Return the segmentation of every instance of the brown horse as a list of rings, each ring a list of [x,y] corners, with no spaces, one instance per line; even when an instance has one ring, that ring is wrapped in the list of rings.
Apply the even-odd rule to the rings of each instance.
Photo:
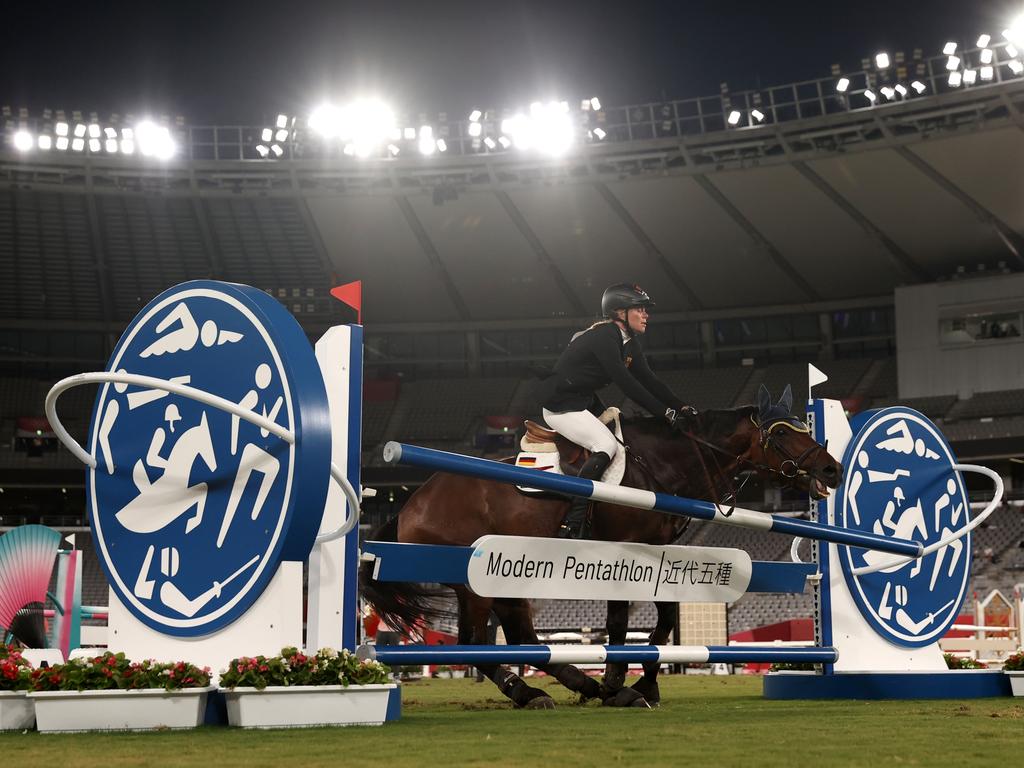
[[[623,419],[622,430],[628,453],[623,485],[718,502],[734,491],[733,480],[735,473],[750,469],[765,478],[800,487],[820,497],[840,483],[843,467],[811,438],[805,425],[791,415],[792,397],[789,386],[775,405],[762,385],[757,406],[705,412],[692,419],[688,429],[676,432],[660,418]],[[468,546],[485,534],[554,537],[569,502],[564,497],[527,497],[512,485],[438,472],[414,493],[397,516],[380,528],[372,539],[408,543]],[[458,643],[486,644],[488,619],[494,611],[510,644],[538,644],[528,599],[480,597],[462,585],[449,585],[458,599]],[[626,664],[607,664],[603,685],[569,664],[551,664],[540,668],[586,699],[600,698],[610,706],[642,706],[659,702],[658,663],[647,663],[641,680],[630,688],[624,688]],[[592,512],[593,539],[664,545],[677,539],[688,520],[657,512],[595,502]],[[360,575],[362,594],[387,623],[410,634],[416,626],[437,615],[436,592],[419,585],[373,581],[371,563],[363,563]],[[553,707],[552,699],[503,666],[482,664],[479,668],[519,707]],[[610,600],[607,625],[609,644],[624,644],[627,630],[628,602]],[[656,603],[658,620],[648,642],[655,645],[667,643],[674,624],[675,603]]]

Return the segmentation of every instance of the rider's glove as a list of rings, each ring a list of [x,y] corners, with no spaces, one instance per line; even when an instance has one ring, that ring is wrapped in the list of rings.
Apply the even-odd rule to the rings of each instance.
[[[694,418],[698,416],[698,412],[695,407],[688,405],[682,405],[678,410],[678,416],[685,419]]]
[[[678,415],[676,410],[672,408],[667,408],[664,415],[670,426],[674,428],[676,426]]]

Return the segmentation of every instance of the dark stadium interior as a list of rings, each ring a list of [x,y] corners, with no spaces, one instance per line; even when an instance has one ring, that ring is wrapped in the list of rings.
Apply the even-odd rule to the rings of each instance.
[[[990,370],[991,388],[937,378],[928,395],[908,389],[897,343],[899,291],[919,286],[1019,279],[1024,260],[1024,77],[1009,77],[974,88],[937,88],[927,96],[870,107],[836,108],[832,95],[780,100],[775,121],[730,129],[721,102],[711,122],[686,118],[695,100],[606,107],[608,138],[560,158],[473,150],[466,120],[452,118],[444,134],[458,151],[427,158],[410,154],[366,160],[320,154],[296,139],[280,161],[254,154],[262,126],[176,125],[180,156],[166,163],[103,153],[17,152],[6,139],[0,153],[0,525],[39,522],[78,531],[86,562],[86,604],[105,604],[105,585],[85,527],[84,473],[74,457],[43,434],[43,400],[54,381],[81,371],[102,370],[124,327],[153,296],[182,281],[207,278],[251,284],[281,301],[314,341],[329,326],[355,318],[329,291],[339,283],[362,280],[365,336],[364,481],[379,491],[364,507],[366,533],[393,514],[426,475],[416,469],[384,467],[380,448],[390,439],[496,458],[514,451],[522,418],[539,418],[530,366],[552,364],[574,333],[594,320],[603,288],[625,280],[643,285],[658,302],[645,343],[653,369],[700,410],[751,403],[761,383],[776,394],[791,383],[798,404],[807,398],[807,362],[830,375],[814,394],[842,400],[850,414],[899,402],[917,409],[939,424],[961,459],[988,464],[1006,479],[1007,501],[975,534],[973,588],[978,594],[1024,581],[1024,380]],[[1010,301],[968,312],[988,318],[963,342],[996,350],[1007,363],[1024,358],[1024,303]],[[811,595],[748,595],[730,608],[730,631],[811,614]],[[746,548],[755,559],[789,559],[789,538],[693,523],[683,542]],[[544,630],[601,626],[604,605],[552,601],[535,606]],[[64,395],[60,408],[71,434],[85,439],[95,393],[86,387]],[[750,508],[806,511],[807,499],[750,484],[740,500]],[[631,617],[631,629],[650,629],[654,607],[643,606]],[[746,111],[765,103],[746,92],[731,96]],[[14,136],[20,112],[6,108],[4,136]],[[24,119],[41,133],[54,121],[34,112]],[[634,409],[615,388],[603,394],[607,404]],[[979,481],[971,498],[987,500],[990,487]]]

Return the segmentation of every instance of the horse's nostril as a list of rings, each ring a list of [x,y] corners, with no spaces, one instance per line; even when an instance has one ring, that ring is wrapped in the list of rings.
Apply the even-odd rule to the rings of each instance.
[[[827,465],[823,470],[823,474],[829,477],[833,477],[836,475],[837,471],[835,467],[831,465]]]

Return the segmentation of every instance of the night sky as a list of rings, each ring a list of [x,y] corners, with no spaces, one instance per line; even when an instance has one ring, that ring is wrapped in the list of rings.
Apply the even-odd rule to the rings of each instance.
[[[926,55],[938,54],[947,38],[971,45],[982,31],[995,36],[1024,9],[1024,0],[888,0],[721,2],[572,1],[524,2],[406,2],[402,0],[307,2],[300,0],[229,2],[220,0],[163,2],[14,3],[4,8],[4,39],[0,46],[0,103],[40,112],[43,107],[86,112],[183,115],[193,124],[256,122],[280,112],[304,114],[326,97],[340,102],[355,94],[377,93],[399,112],[446,112],[459,119],[473,107],[518,107],[537,99],[599,96],[607,106],[717,94],[722,80],[736,90],[828,76],[832,62],[859,70],[861,58],[880,51],[924,49]]]

